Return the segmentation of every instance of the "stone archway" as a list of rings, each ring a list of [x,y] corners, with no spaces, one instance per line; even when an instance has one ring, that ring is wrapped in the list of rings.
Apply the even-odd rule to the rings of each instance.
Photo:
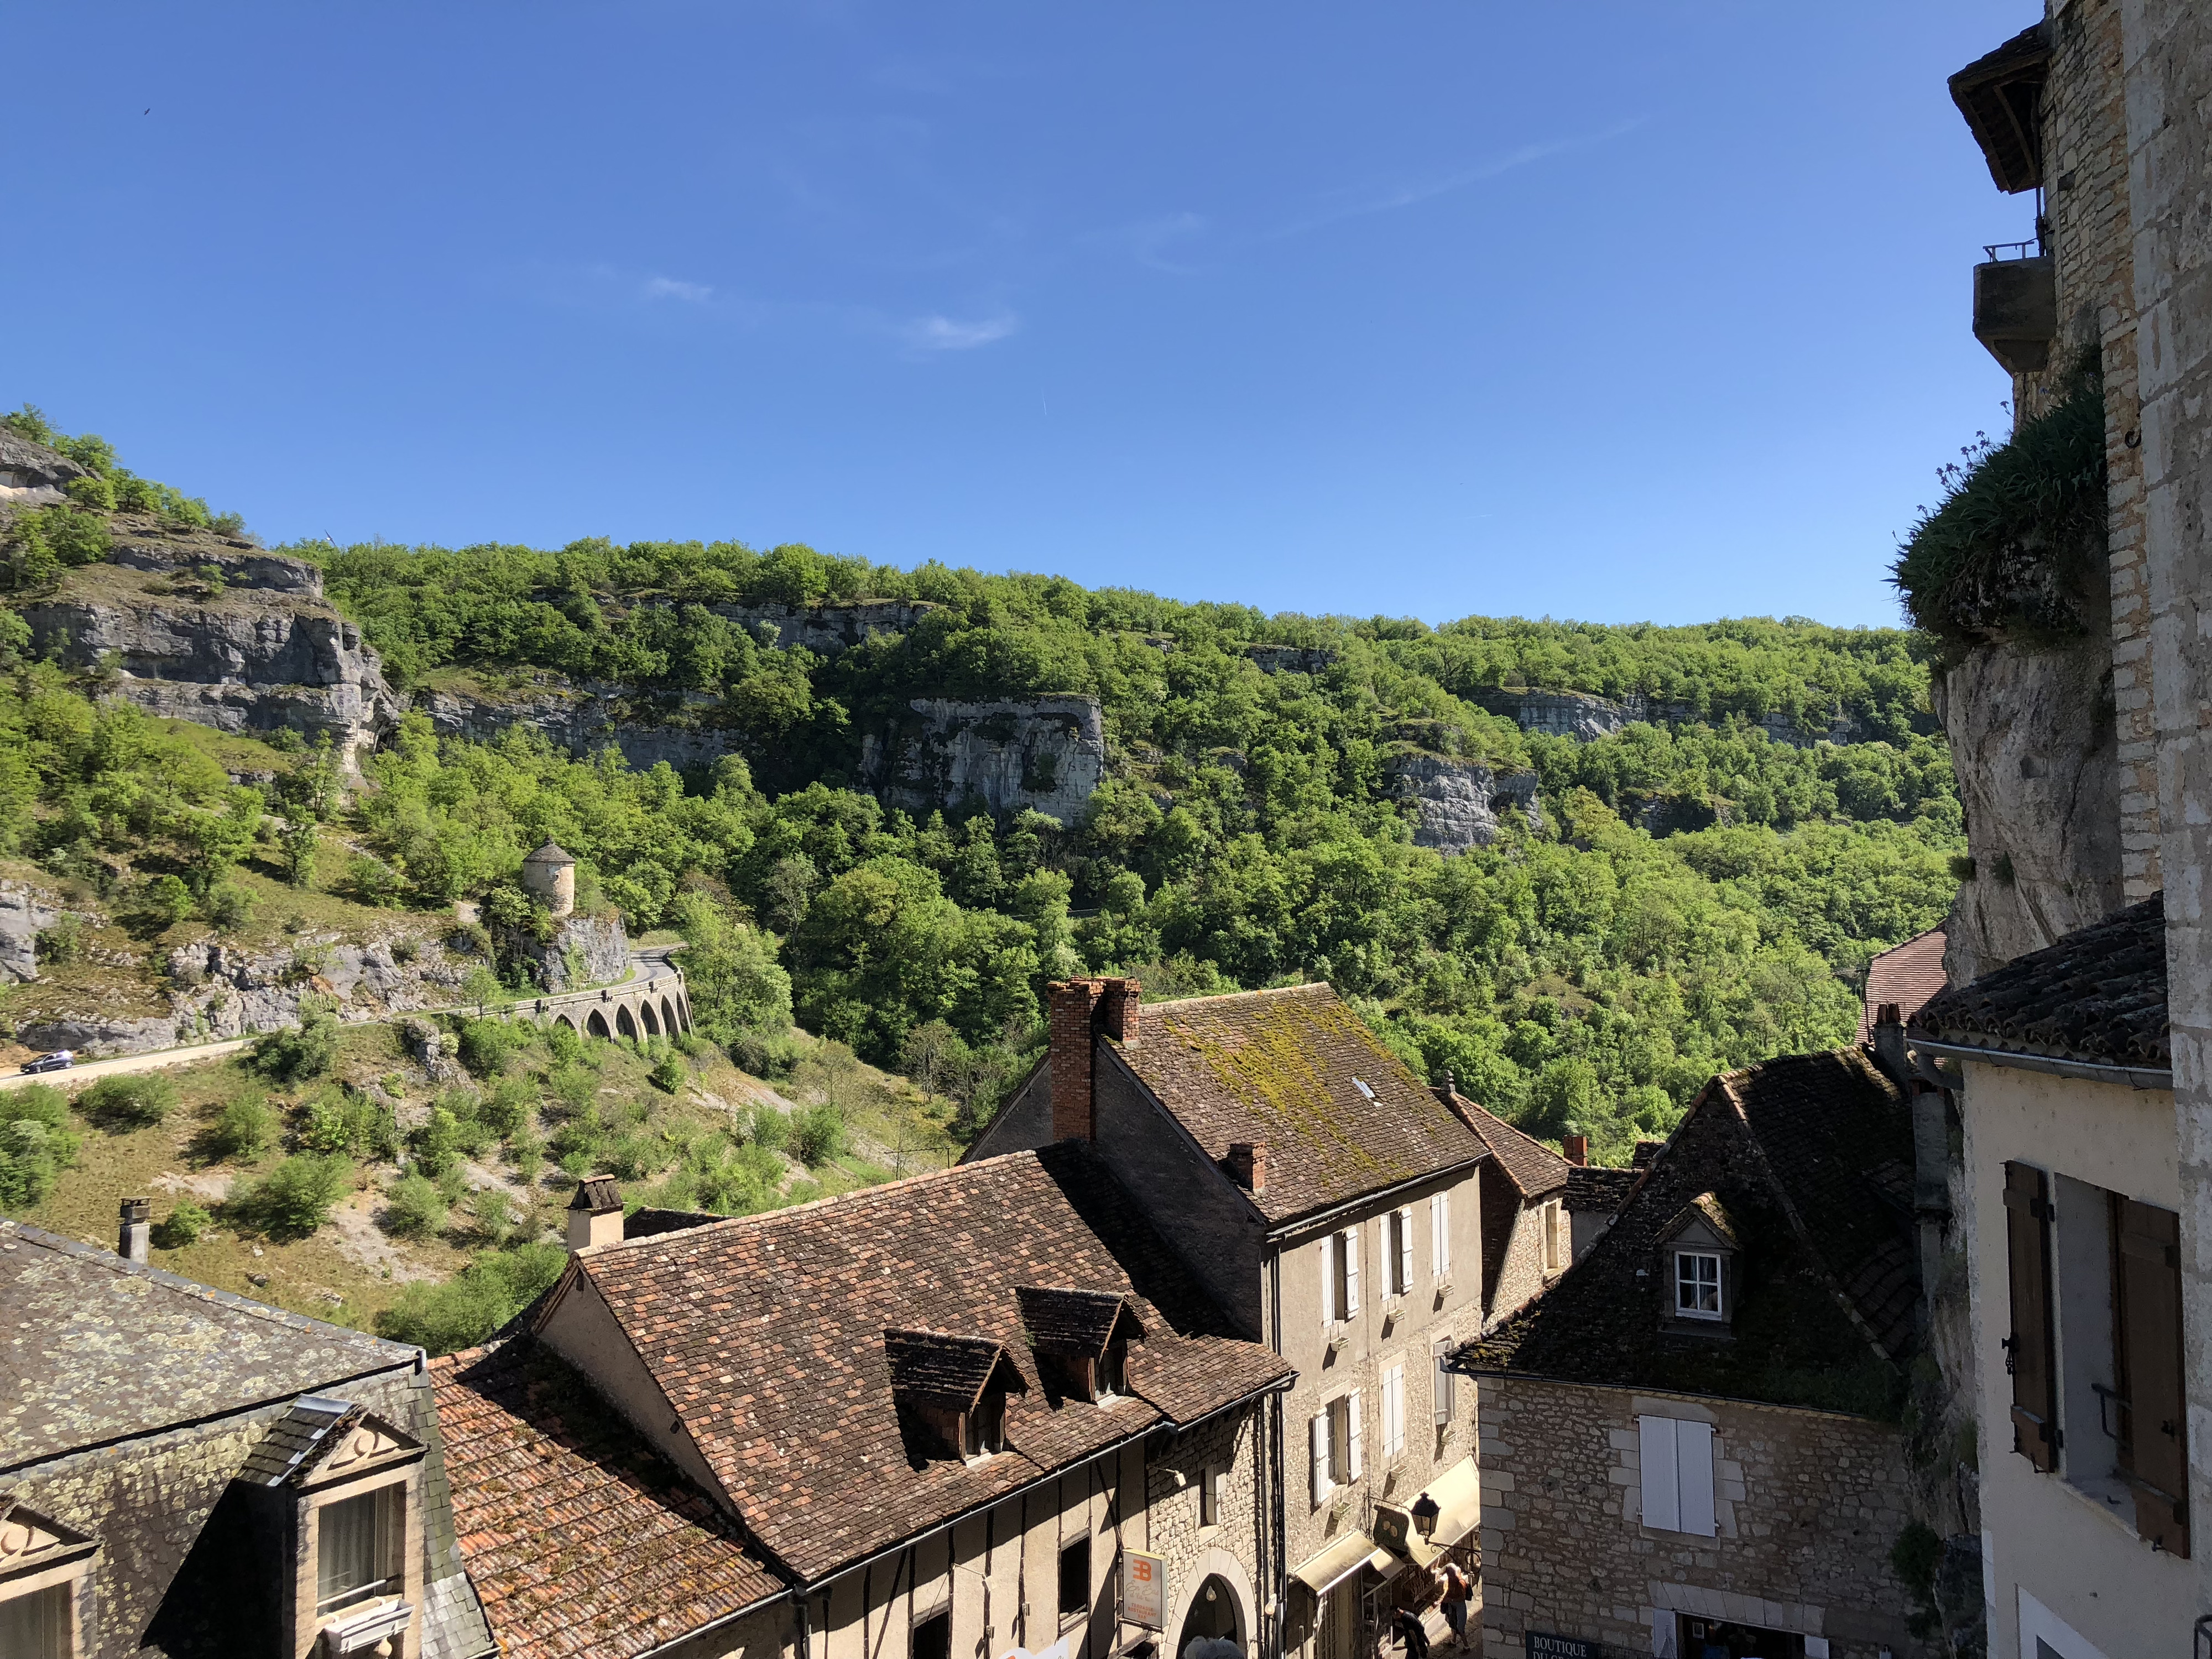
[[[634,1040],[639,1036],[639,1029],[626,1004],[617,1005],[615,1026],[617,1036]]]
[[[554,1016],[553,1024],[566,1026],[573,1031],[576,1030],[575,1023],[565,1013],[557,1013]]]
[[[605,1018],[600,1012],[595,1009],[587,1015],[585,1028],[586,1035],[604,1039],[611,1038],[611,1035]]]
[[[1162,1659],[1179,1659],[1183,1649],[1195,1635],[1211,1635],[1225,1622],[1231,1626],[1227,1637],[1250,1652],[1256,1632],[1255,1600],[1249,1572],[1232,1553],[1216,1546],[1200,1552],[1184,1571],[1167,1630],[1176,1639],[1172,1649],[1162,1654]],[[1209,1587],[1216,1593],[1210,1602],[1204,1595]]]
[[[679,1026],[678,1016],[668,998],[665,994],[660,1000],[659,1006],[663,1017],[664,1029],[672,1035],[683,1028]]]
[[[641,999],[638,1010],[645,1035],[654,1037],[662,1034],[661,1024],[655,1012],[652,1000],[649,997]]]

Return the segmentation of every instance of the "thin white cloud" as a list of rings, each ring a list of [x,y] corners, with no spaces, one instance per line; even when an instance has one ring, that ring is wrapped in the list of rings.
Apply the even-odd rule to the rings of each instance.
[[[711,285],[696,283],[654,275],[645,282],[642,287],[643,296],[647,300],[672,299],[695,304],[705,303],[714,293]]]
[[[1079,239],[1089,246],[1121,249],[1144,266],[1174,274],[1190,274],[1199,267],[1169,258],[1171,250],[1204,234],[1208,227],[1206,219],[1186,210],[1091,234]]]
[[[969,322],[934,314],[910,321],[901,331],[908,346],[918,350],[933,352],[968,350],[994,343],[1018,332],[1020,320],[1009,312]]]
[[[1347,219],[1403,209],[1506,173],[1553,156],[1587,149],[1613,140],[1643,125],[1640,118],[1620,122],[1598,132],[1523,146],[1498,157],[1449,174],[1384,187],[1340,191],[1324,198],[1317,212],[1281,227],[1273,233],[1276,237],[1298,234]]]

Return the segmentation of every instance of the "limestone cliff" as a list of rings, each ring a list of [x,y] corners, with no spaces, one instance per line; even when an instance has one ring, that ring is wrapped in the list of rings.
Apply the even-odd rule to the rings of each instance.
[[[924,617],[940,608],[932,602],[915,600],[884,600],[848,603],[824,602],[801,605],[715,604],[707,608],[749,629],[762,643],[781,648],[803,647],[823,657],[833,657],[869,638],[905,633]]]
[[[1517,812],[1534,828],[1538,822],[1536,799],[1538,780],[1534,773],[1498,773],[1480,763],[1414,752],[1400,757],[1389,764],[1388,772],[1395,797],[1415,805],[1419,815],[1413,837],[1416,845],[1437,849],[1449,854],[1490,844],[1498,835],[1502,818]]]
[[[494,929],[502,961],[512,956],[527,963],[544,991],[561,993],[622,980],[629,969],[630,947],[620,915],[595,915],[577,914],[556,921],[544,939],[507,928]]]
[[[1960,889],[1948,924],[1947,966],[1953,983],[1960,983],[2112,914],[2123,904],[2120,798],[2109,647],[2100,629],[2065,647],[2037,651],[2005,642],[1980,645],[1933,677],[1931,694],[1948,740],[1966,818],[1973,874]]]
[[[627,686],[595,681],[575,682],[541,672],[522,685],[501,688],[471,675],[454,675],[416,692],[416,702],[441,734],[488,741],[514,725],[527,726],[571,754],[589,755],[612,744],[635,769],[646,769],[663,761],[681,771],[744,750],[744,734],[726,724],[720,699],[700,694],[648,697]]]
[[[1616,733],[1630,724],[1680,725],[1704,722],[1710,717],[1687,704],[1651,698],[1633,691],[1614,700],[1581,691],[1500,690],[1474,694],[1474,700],[1490,712],[1515,720],[1523,729],[1587,742]],[[1768,710],[1752,721],[1775,741],[1805,749],[1820,742],[1847,744],[1863,740],[1866,733],[1856,720],[1837,708],[1825,718],[1806,725],[1784,711]]]
[[[118,544],[112,562],[67,571],[53,592],[21,607],[38,649],[76,667],[90,667],[112,656],[120,674],[115,692],[158,716],[190,720],[229,732],[298,731],[311,738],[326,732],[351,766],[360,751],[397,723],[401,708],[360,632],[323,599],[320,573],[304,562],[263,552],[250,543],[119,517],[115,522]]]
[[[1104,776],[1106,753],[1103,717],[1096,698],[1073,696],[975,703],[921,698],[912,700],[910,716],[864,737],[860,769],[862,782],[890,805],[917,811],[953,807],[972,798],[1001,816],[1030,809],[1065,823],[1073,823]]]

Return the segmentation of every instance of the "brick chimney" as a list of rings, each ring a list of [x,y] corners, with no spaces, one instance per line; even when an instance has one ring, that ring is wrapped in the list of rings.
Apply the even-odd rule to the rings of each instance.
[[[1100,980],[1082,979],[1052,982],[1048,987],[1048,1040],[1054,1139],[1096,1139],[1093,1084],[1094,1017],[1107,985]],[[1135,1013],[1132,997],[1130,1014]]]
[[[1228,1149],[1227,1162],[1230,1175],[1238,1184],[1255,1194],[1265,1193],[1267,1178],[1267,1148],[1265,1143],[1241,1142],[1231,1144]]]
[[[567,1245],[573,1251],[622,1240],[624,1235],[623,1206],[617,1183],[611,1175],[595,1175],[581,1179],[567,1210]]]
[[[145,1198],[125,1198],[120,1205],[118,1255],[127,1261],[143,1265],[149,1261],[150,1229],[150,1200]]]
[[[1871,1048],[1875,1065],[1901,1087],[1910,1087],[1911,1079],[1905,1035],[1899,1004],[1885,1002],[1877,1007],[1871,1031]]]
[[[1589,1145],[1587,1134],[1571,1134],[1564,1136],[1562,1140],[1563,1154],[1566,1161],[1575,1166],[1587,1166]]]
[[[1106,1034],[1127,1045],[1137,1044],[1139,1036],[1141,983],[1133,978],[1109,978],[1104,980],[1100,1007],[1100,1023]]]

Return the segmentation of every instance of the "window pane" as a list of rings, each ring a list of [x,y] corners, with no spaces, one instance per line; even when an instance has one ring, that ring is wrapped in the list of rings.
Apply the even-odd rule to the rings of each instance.
[[[1720,1261],[1717,1255],[1683,1252],[1677,1255],[1677,1300],[1679,1311],[1717,1315],[1720,1312]]]
[[[1087,1538],[1064,1547],[1060,1559],[1059,1610],[1063,1616],[1083,1613],[1089,1610],[1091,1600],[1090,1562],[1091,1545]]]
[[[65,1583],[0,1602],[0,1659],[70,1659],[70,1604],[73,1586]]]
[[[318,1612],[325,1613],[387,1593],[386,1581],[395,1577],[390,1538],[396,1513],[395,1500],[404,1486],[396,1485],[324,1506],[319,1511]]]

